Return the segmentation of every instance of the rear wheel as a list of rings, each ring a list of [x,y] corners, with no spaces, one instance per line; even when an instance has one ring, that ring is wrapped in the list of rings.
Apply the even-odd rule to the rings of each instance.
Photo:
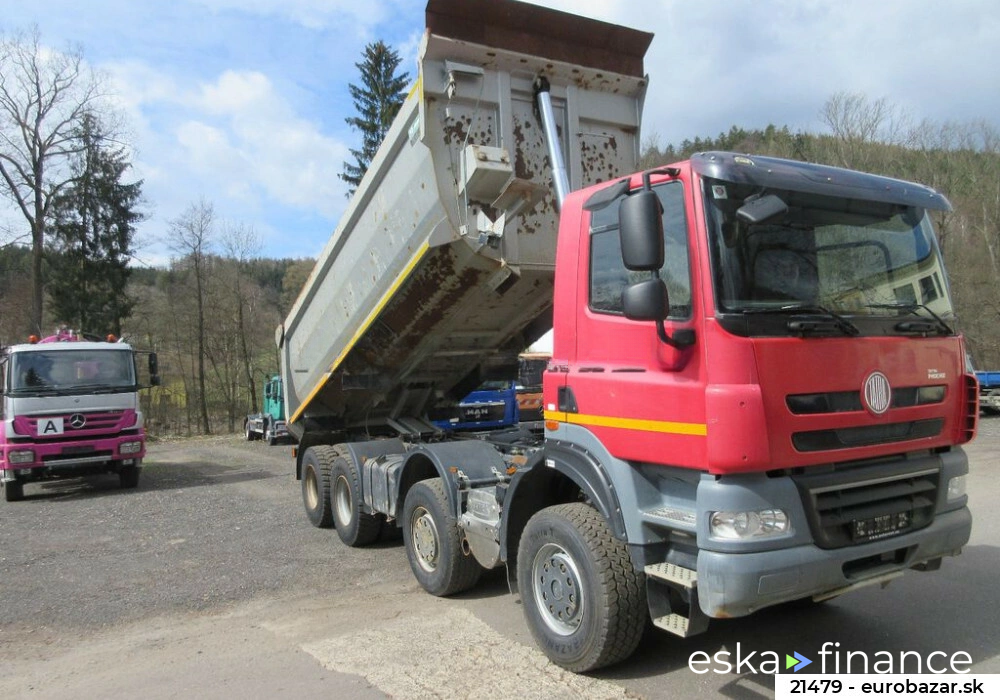
[[[380,515],[365,512],[362,507],[363,502],[360,478],[360,471],[349,453],[343,450],[337,450],[330,477],[331,498],[333,513],[333,520],[339,536],[343,542],[349,546],[360,546],[370,544],[377,540],[384,517]]]
[[[602,516],[593,508],[581,502],[550,507],[535,514],[528,523],[520,540],[517,564],[518,584],[528,625],[537,643],[553,662],[573,672],[586,672],[621,661],[633,653],[640,642],[647,616],[644,575],[634,569],[626,544],[613,536]]]
[[[23,499],[23,483],[19,481],[7,481],[3,486],[5,502],[15,502]]]
[[[303,503],[307,517],[314,526],[322,528],[329,528],[333,523],[332,512],[330,504],[330,475],[333,462],[337,453],[332,446],[319,445],[308,448],[303,456],[302,475],[301,479]]]
[[[445,596],[467,590],[476,584],[482,572],[482,568],[472,555],[463,553],[461,543],[461,535],[455,519],[451,513],[443,481],[439,478],[431,478],[415,484],[406,495],[402,525],[404,542],[412,571],[424,589],[433,595]]]

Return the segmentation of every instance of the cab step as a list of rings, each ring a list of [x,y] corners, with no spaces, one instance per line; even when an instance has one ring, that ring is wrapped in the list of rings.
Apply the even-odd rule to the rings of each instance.
[[[669,563],[658,563],[645,566],[644,571],[646,575],[686,589],[694,589],[697,585],[697,571]]]
[[[704,630],[694,630],[691,625],[691,620],[687,617],[674,613],[672,613],[652,620],[655,626],[682,638],[693,636]]]

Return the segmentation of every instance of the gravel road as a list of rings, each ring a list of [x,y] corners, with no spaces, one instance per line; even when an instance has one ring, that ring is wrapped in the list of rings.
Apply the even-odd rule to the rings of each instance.
[[[735,697],[774,696],[754,678],[751,690],[735,688],[733,679],[695,676],[686,670],[687,655],[697,648],[711,653],[736,639],[754,640],[763,619],[775,634],[794,638],[802,629],[801,613],[772,613],[719,624],[719,632],[687,641],[654,632],[632,661],[595,676],[575,676],[553,666],[535,649],[501,571],[490,572],[474,591],[447,600],[425,595],[411,576],[399,537],[358,550],[342,546],[334,531],[312,528],[304,518],[289,445],[274,447],[227,436],[153,443],[137,490],[121,490],[114,475],[25,487],[25,501],[0,505],[0,697],[64,698],[95,697],[271,697],[280,696],[357,698],[496,697],[546,698],[679,697],[688,692]],[[962,567],[977,567],[966,580],[995,580],[1000,559],[993,555],[1000,518],[989,505],[997,487],[987,471],[1000,459],[1000,419],[983,419],[978,439],[968,448],[975,470],[970,480],[976,524],[971,551],[930,578],[911,574],[897,587],[918,597],[915,605],[896,597],[846,596],[842,616],[839,600],[824,607],[817,620],[848,635],[857,630],[857,613],[889,610],[894,605],[933,611],[935,603],[921,579],[943,589]],[[959,639],[966,613],[969,626],[982,621],[984,603],[997,598],[992,588],[967,595],[970,610],[954,613]],[[994,643],[987,640],[974,650],[995,666]],[[899,639],[912,639],[912,632],[900,626]],[[879,633],[893,639],[893,628]]]

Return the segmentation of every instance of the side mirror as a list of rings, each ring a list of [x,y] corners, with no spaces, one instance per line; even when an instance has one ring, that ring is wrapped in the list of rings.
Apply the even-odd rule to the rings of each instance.
[[[150,376],[150,386],[160,386],[160,378],[158,372],[158,360],[156,352],[151,352],[148,357],[148,368]]]
[[[663,225],[662,218],[663,210],[661,202],[655,193],[648,189],[634,194],[624,199],[619,206],[619,222],[623,263],[628,270],[639,271],[658,271],[663,267],[665,257]]]
[[[669,302],[667,288],[663,281],[658,278],[654,278],[636,283],[625,288],[622,294],[623,307],[626,318],[639,321],[663,321],[669,313]]]

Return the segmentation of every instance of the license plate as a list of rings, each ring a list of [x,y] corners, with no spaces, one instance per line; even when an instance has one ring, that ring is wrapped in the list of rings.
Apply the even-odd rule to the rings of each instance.
[[[852,533],[854,541],[868,541],[885,538],[907,530],[911,525],[912,521],[910,511],[897,513],[852,521]]]

